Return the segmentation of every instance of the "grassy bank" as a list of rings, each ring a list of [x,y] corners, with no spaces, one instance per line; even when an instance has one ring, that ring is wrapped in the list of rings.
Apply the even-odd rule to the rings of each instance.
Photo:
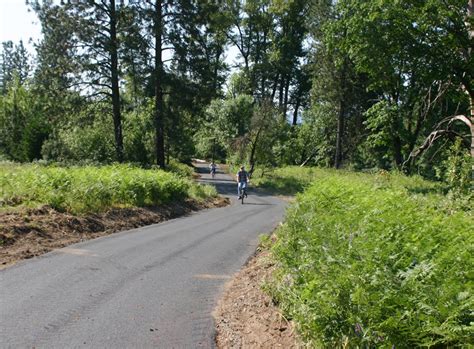
[[[300,170],[291,168],[280,170],[279,176],[264,180],[264,185],[276,187],[286,182],[281,180],[285,173],[290,175],[288,181],[302,187],[312,182],[288,212],[285,224],[278,232],[278,241],[272,251],[278,267],[275,283],[269,286],[270,291],[290,317],[296,321],[303,337],[315,347],[363,347],[392,348],[435,347],[467,347],[474,344],[474,326],[473,263],[474,241],[472,230],[474,219],[468,205],[456,205],[446,198],[435,183],[384,172],[371,175],[313,169]]]
[[[340,170],[311,167],[287,166],[289,167],[277,168],[263,173],[259,170],[255,171],[252,181],[256,186],[267,189],[282,194],[294,195],[301,192],[311,184],[315,180],[322,180],[333,175],[350,174],[350,172]],[[401,174],[393,173],[389,173],[385,171],[381,171],[370,174],[361,174],[362,176],[367,175],[367,177],[360,177],[369,179],[379,186],[388,186],[404,188],[413,192],[443,194],[443,186],[439,183],[426,181],[419,177],[407,177]]]
[[[189,198],[200,200],[217,195],[214,188],[196,184],[184,176],[155,169],[147,170],[127,165],[68,167],[45,166],[37,164],[22,165],[9,163],[0,163],[0,209],[7,210],[16,207],[34,207],[44,205],[48,205],[60,211],[66,211],[74,213],[86,213],[103,211],[111,207],[139,207],[164,204]]]

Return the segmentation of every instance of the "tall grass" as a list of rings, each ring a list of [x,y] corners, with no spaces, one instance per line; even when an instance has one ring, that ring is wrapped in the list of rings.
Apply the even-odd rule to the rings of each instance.
[[[298,199],[288,212],[285,224],[278,232],[278,241],[272,250],[279,269],[274,283],[268,287],[284,309],[297,323],[304,338],[315,347],[388,348],[443,347],[468,347],[474,345],[474,258],[474,236],[472,229],[474,222],[471,210],[464,211],[447,204],[436,185],[418,178],[409,178],[396,174],[382,173],[375,175],[315,170],[313,184]]]
[[[315,180],[325,178],[332,175],[339,175],[342,173],[356,173],[346,171],[331,169],[327,169],[312,167],[287,166],[287,167],[273,169],[262,174],[261,170],[256,170],[252,178],[253,183],[259,187],[266,188],[281,194],[294,194],[302,192],[307,187]],[[382,170],[376,172],[364,174],[363,172],[359,174],[363,176],[372,174],[375,175],[366,177],[376,181],[375,185],[382,186],[391,186],[402,187],[408,190],[421,193],[443,193],[444,188],[441,183],[427,181],[418,176],[407,177],[399,173],[390,173]]]
[[[215,196],[216,192],[210,188],[204,188],[183,177],[172,173],[159,170],[146,170],[131,166],[124,165],[69,167],[43,166],[38,164],[24,165],[2,163],[0,167],[0,202],[3,207],[49,205],[58,210],[80,213],[101,211],[113,206],[118,207],[157,205],[182,200],[188,197],[203,199],[208,196]]]

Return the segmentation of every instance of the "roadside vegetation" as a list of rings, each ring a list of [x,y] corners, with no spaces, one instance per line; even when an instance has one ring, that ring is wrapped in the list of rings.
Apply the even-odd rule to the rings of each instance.
[[[252,184],[260,188],[271,191],[276,194],[287,195],[295,195],[295,194],[303,191],[311,182],[325,171],[325,173],[329,173],[330,169],[322,170],[317,168],[311,167],[287,166],[289,167],[276,168],[269,171],[261,170],[257,170],[251,178]]]
[[[35,207],[47,205],[59,211],[65,211],[76,214],[101,212],[113,207],[136,207],[153,206],[180,201],[190,198],[200,201],[217,196],[215,188],[194,183],[187,176],[193,173],[189,166],[181,165],[175,165],[177,173],[167,172],[156,169],[143,169],[129,165],[85,166],[78,167],[74,166],[63,167],[35,164],[17,164],[4,162],[0,164],[0,206],[2,210],[10,210],[14,207]]]
[[[0,42],[0,160],[13,161],[0,164],[0,212],[19,210],[14,223],[0,220],[0,230],[8,230],[5,240],[11,241],[10,230],[23,237],[35,227],[17,228],[30,219],[20,208],[47,206],[46,215],[56,214],[57,210],[75,214],[94,213],[113,208],[161,205],[178,212],[171,202],[193,198],[200,201],[216,195],[215,189],[193,183],[189,163],[194,157],[225,162],[233,177],[242,163],[252,175],[251,184],[282,195],[298,195],[273,251],[280,270],[279,279],[270,289],[287,313],[296,320],[305,339],[316,346],[377,347],[454,346],[473,342],[472,249],[472,194],[474,75],[472,62],[474,23],[473,0],[419,1],[311,1],[298,0],[172,1],[26,1],[28,8],[36,15],[43,34],[31,54],[21,42]],[[101,165],[97,166],[42,166],[42,162]],[[237,52],[232,69],[226,59],[230,52]],[[163,61],[162,50],[170,53]],[[148,225],[159,218],[145,220]]]
[[[365,347],[396,348],[464,346],[473,345],[474,331],[472,310],[474,305],[473,276],[474,265],[472,257],[474,243],[472,207],[472,199],[467,192],[463,199],[452,191],[447,193],[445,186],[416,177],[410,178],[400,174],[382,171],[374,174],[318,169],[285,168],[276,172],[260,184],[277,188],[289,182],[302,187],[312,180],[311,184],[297,199],[287,213],[286,223],[277,231],[278,239],[272,250],[277,267],[274,283],[267,285],[269,291],[289,317],[295,320],[302,336],[313,347]]]

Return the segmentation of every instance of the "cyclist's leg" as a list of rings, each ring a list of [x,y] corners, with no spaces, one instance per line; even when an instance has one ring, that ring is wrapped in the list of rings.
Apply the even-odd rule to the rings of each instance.
[[[238,189],[238,198],[240,198],[241,194],[241,182],[238,182],[237,191]]]

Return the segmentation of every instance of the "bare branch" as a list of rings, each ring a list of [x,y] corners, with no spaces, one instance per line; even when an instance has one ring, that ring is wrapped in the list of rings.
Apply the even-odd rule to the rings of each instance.
[[[450,129],[450,126],[456,121],[461,121],[465,124],[471,129],[471,121],[464,115],[453,115],[455,116],[450,116],[441,120],[435,128],[435,130],[430,133],[421,146],[413,150],[409,155],[407,159],[403,164],[403,167],[411,160],[417,157],[424,152],[433,146],[434,143],[440,138],[446,135],[453,135],[464,139],[465,137],[457,132]]]
[[[456,115],[452,117],[451,118],[448,124],[450,124],[457,120],[461,121],[467,125],[468,127],[472,127],[472,124],[468,117],[467,117],[464,115]]]

